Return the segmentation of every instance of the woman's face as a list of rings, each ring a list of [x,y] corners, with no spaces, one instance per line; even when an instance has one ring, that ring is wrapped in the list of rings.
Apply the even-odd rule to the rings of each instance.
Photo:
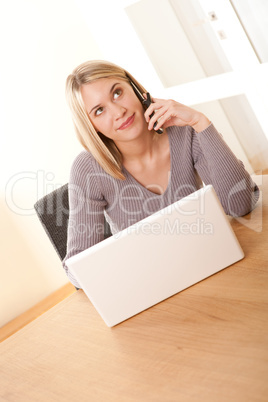
[[[122,142],[133,140],[142,134],[147,128],[147,124],[145,120],[143,106],[135,94],[130,84],[124,80],[116,78],[107,78],[99,79],[91,83],[81,86],[81,94],[89,117],[96,130],[114,141],[118,145]]]

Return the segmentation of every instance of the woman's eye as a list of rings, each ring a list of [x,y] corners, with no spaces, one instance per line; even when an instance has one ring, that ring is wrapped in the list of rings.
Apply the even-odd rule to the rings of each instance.
[[[98,116],[103,112],[103,107],[100,107],[95,111],[95,115]]]
[[[118,90],[115,90],[113,95],[114,97],[114,99],[116,99],[122,94],[122,90],[120,89],[116,89]]]

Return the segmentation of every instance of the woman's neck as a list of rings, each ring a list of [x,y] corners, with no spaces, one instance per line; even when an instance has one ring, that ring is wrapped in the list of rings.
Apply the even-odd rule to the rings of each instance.
[[[123,166],[130,164],[138,163],[142,163],[148,161],[153,158],[155,151],[158,147],[159,138],[151,132],[149,132],[138,138],[133,141],[123,144],[121,143],[120,145],[116,144],[120,151],[122,155],[123,159]]]

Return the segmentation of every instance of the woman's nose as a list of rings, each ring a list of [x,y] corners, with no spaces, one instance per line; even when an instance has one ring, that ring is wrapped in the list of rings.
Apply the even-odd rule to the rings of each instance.
[[[117,104],[113,104],[112,111],[115,118],[118,119],[122,117],[125,113],[126,112],[126,108],[125,108],[121,105]]]

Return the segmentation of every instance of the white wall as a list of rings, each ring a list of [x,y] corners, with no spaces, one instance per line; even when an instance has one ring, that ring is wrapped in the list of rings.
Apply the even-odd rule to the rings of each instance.
[[[10,0],[2,3],[0,21],[1,54],[0,77],[0,107],[1,113],[0,126],[1,134],[0,203],[1,235],[0,272],[0,326],[17,316],[67,282],[66,276],[61,267],[61,263],[32,209],[34,202],[39,198],[54,189],[57,185],[64,184],[68,181],[70,166],[76,154],[82,149],[75,137],[69,111],[65,101],[65,79],[75,66],[88,59],[102,58],[102,54],[92,37],[81,11],[73,0]],[[7,189],[7,203],[5,199],[5,189]]]

